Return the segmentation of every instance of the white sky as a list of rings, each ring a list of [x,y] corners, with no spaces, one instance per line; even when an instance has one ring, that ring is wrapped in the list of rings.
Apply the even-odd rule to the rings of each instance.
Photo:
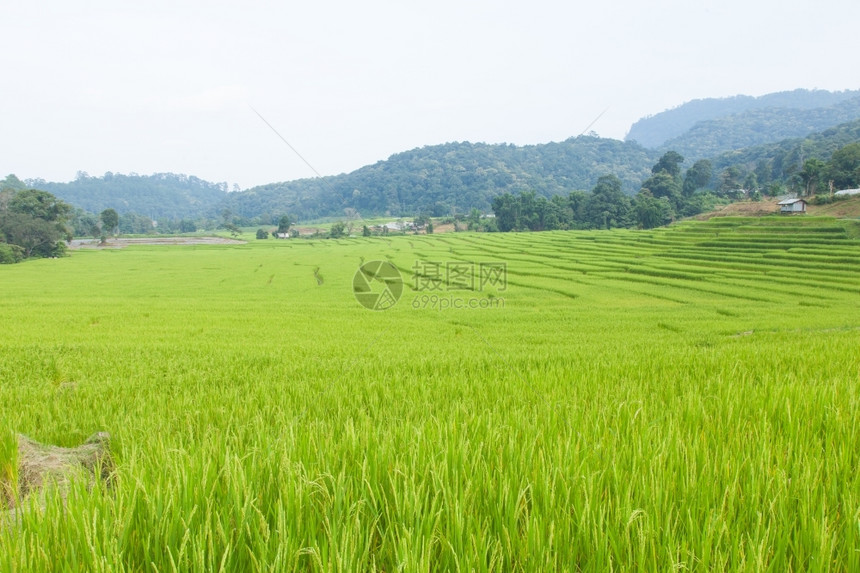
[[[246,187],[316,175],[251,111],[253,105],[322,176],[347,172],[415,147],[454,141],[529,144],[559,141],[580,134],[603,111],[609,109],[591,128],[602,136],[621,139],[635,120],[697,98],[766,93],[798,88],[839,90],[860,88],[856,56],[860,53],[860,3],[856,0],[692,0],[498,1],[438,0],[419,4],[402,0],[241,2],[171,0],[136,1],[0,0],[3,36],[0,64],[4,78],[0,92],[0,174],[68,182],[80,170],[90,174],[176,172]]]

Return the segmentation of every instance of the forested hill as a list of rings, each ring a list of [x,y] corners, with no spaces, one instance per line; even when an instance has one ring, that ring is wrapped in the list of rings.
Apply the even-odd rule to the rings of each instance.
[[[421,212],[436,216],[466,212],[473,208],[489,212],[492,198],[503,193],[533,190],[545,196],[592,188],[602,175],[613,174],[620,178],[627,193],[634,194],[659,155],[634,143],[581,135],[562,142],[526,146],[474,143],[451,143],[421,148],[394,155],[388,159],[346,174],[318,179],[308,179],[267,185],[228,195],[224,205],[238,215],[248,217],[269,213],[289,213],[303,219],[343,215],[345,209],[355,209],[363,214],[409,215]]]
[[[48,182],[40,179],[26,180],[27,186],[50,192],[68,203],[95,214],[107,208],[114,208],[119,214],[134,213],[154,218],[179,219],[186,218],[193,219],[211,216],[227,195],[227,183],[211,183],[193,176],[168,173],[160,173],[151,175],[115,174],[109,172],[99,178],[82,173],[73,181],[65,183]]]
[[[826,108],[805,109],[792,109],[770,108],[747,111],[741,114],[700,122],[684,134],[667,142],[659,148],[663,151],[674,150],[690,160],[711,157],[729,151],[794,138],[803,137],[814,132],[819,132],[836,125],[860,119],[860,96]]]
[[[860,115],[835,117],[839,111],[828,117],[825,111],[803,117],[802,112],[824,108],[833,108],[846,101],[860,98],[860,90],[836,92],[797,89],[793,91],[780,92],[757,97],[739,95],[727,98],[713,98],[693,100],[675,108],[641,119],[632,125],[625,141],[635,141],[647,148],[670,148],[667,142],[681,137],[700,123],[723,118],[727,120],[713,124],[709,123],[697,130],[695,137],[706,139],[716,139],[704,133],[709,129],[723,129],[734,126],[742,133],[747,133],[745,142],[735,143],[722,143],[722,149],[712,143],[710,149],[697,151],[698,156],[703,157],[744,146],[777,141],[785,137],[797,137],[847,121],[860,118]],[[760,127],[764,117],[773,118],[773,114],[777,114],[789,124],[799,125],[803,123],[804,132],[787,134],[785,128],[771,139],[752,141],[748,134],[755,129],[756,121]],[[766,112],[759,115],[752,113],[744,119],[744,114],[757,111]],[[759,133],[764,137],[771,137],[766,129]],[[771,118],[769,127],[774,127],[775,123]],[[821,121],[815,120],[816,114]],[[797,119],[790,117],[797,114]]]
[[[767,144],[726,152],[712,159],[713,170],[715,175],[729,171],[734,171],[734,177],[742,182],[748,173],[754,173],[758,184],[764,186],[771,182],[787,182],[793,177],[801,177],[807,175],[804,171],[810,170],[809,161],[814,166],[816,162],[829,162],[835,152],[847,146],[855,148],[860,144],[860,119],[802,137],[786,139],[780,142]],[[860,159],[859,155],[852,164],[855,169]]]
[[[216,219],[228,212],[241,219],[273,220],[285,214],[303,221],[325,217],[340,218],[352,209],[366,216],[412,216],[418,214],[438,216],[469,212],[474,208],[489,213],[494,197],[533,190],[539,196],[568,195],[572,191],[593,189],[602,175],[617,176],[626,195],[635,195],[644,181],[652,176],[652,167],[667,150],[678,152],[688,167],[700,159],[709,159],[713,165],[711,188],[727,190],[752,189],[772,183],[794,185],[809,158],[827,160],[836,149],[860,139],[860,92],[795,91],[754,98],[745,96],[716,100],[699,100],[635,123],[627,142],[585,135],[545,144],[522,146],[463,142],[434,145],[403,152],[346,174],[263,185],[243,191],[228,192],[227,183],[210,183],[196,177],[166,173],[145,176],[107,173],[99,178],[82,173],[69,183],[52,183],[37,179],[25,181],[28,187],[46,191],[93,214],[109,208],[154,219]],[[646,134],[646,141],[661,142],[653,150],[631,140]]]

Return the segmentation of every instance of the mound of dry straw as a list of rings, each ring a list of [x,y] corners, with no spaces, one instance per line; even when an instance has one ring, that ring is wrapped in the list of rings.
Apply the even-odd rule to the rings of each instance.
[[[17,460],[17,488],[13,483],[9,483],[11,476],[4,476],[5,483],[0,483],[0,502],[5,502],[8,510],[8,518],[14,518],[25,500],[50,488],[55,489],[64,501],[73,483],[82,480],[91,488],[100,480],[110,485],[113,468],[113,463],[110,452],[110,435],[104,431],[92,435],[81,447],[67,448],[42,444],[22,435],[18,435]]]

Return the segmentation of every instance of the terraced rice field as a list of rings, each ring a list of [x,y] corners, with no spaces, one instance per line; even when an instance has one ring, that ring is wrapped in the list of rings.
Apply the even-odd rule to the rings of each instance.
[[[639,570],[860,571],[860,245],[856,225],[827,218],[758,219],[715,219],[649,231],[459,234],[311,241],[252,241],[245,245],[137,246],[115,251],[80,251],[65,259],[36,261],[0,269],[0,478],[15,486],[15,433],[70,447],[100,429],[111,433],[116,472],[112,488],[75,487],[64,503],[52,493],[26,500],[20,522],[0,531],[0,571],[579,571]],[[373,260],[389,261],[401,271],[405,287],[398,303],[383,312],[364,309],[352,294],[358,266]]]

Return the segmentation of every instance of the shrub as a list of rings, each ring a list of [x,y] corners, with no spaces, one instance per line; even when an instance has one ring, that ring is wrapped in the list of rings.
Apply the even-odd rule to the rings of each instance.
[[[0,264],[11,264],[19,262],[24,259],[24,251],[20,246],[11,244],[0,243]]]

